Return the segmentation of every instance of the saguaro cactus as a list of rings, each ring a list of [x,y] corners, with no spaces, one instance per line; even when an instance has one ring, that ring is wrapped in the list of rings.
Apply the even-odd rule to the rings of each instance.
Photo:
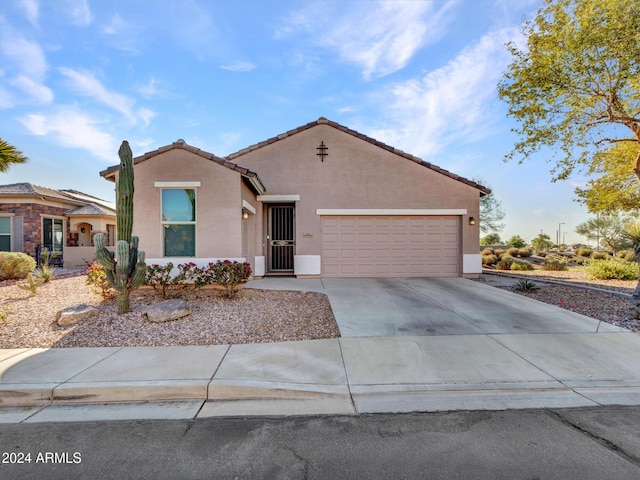
[[[120,166],[117,184],[116,215],[117,241],[115,254],[104,247],[104,234],[97,234],[94,238],[96,253],[96,258],[103,267],[108,281],[117,292],[118,313],[123,314],[130,311],[129,292],[139,287],[144,283],[146,274],[145,253],[138,250],[138,236],[132,236],[134,180],[132,153],[127,141],[123,141],[119,150]]]

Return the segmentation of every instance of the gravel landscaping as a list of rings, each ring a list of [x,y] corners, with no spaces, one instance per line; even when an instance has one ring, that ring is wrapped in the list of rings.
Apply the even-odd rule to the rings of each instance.
[[[119,317],[115,300],[104,301],[85,285],[85,275],[51,281],[39,287],[35,296],[12,285],[0,287],[0,308],[10,311],[5,321],[0,323],[0,348],[150,346],[232,344],[274,342],[339,337],[339,331],[326,295],[312,292],[276,291],[245,289],[238,293],[235,299],[224,299],[220,293],[210,289],[193,290],[183,289],[178,295],[189,303],[192,313],[182,319],[164,323],[153,323],[142,318],[142,311],[146,306],[163,300],[161,295],[151,289],[141,289],[131,293],[132,312]],[[76,325],[58,326],[54,317],[58,310],[81,303],[92,305],[100,309],[98,314]],[[178,292],[171,292],[174,297]]]

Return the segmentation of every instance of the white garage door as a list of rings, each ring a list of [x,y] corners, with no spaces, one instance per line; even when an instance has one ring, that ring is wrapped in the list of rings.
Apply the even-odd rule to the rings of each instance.
[[[322,216],[322,275],[328,277],[374,277],[378,276],[409,277],[454,277],[460,275],[460,217],[456,216]]]

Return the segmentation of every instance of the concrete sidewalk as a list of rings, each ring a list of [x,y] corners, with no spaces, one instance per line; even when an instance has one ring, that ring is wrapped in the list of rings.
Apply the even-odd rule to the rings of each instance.
[[[349,414],[391,412],[470,410],[475,409],[495,410],[525,408],[554,408],[605,405],[640,405],[640,336],[633,333],[592,333],[588,334],[502,335],[349,338],[268,344],[174,347],[146,347],[1,350],[0,355],[0,421],[31,421],[64,420],[69,405],[153,402],[132,408],[143,411],[157,402],[183,402],[163,405],[168,409],[188,409],[180,414],[192,417],[266,415]]]
[[[248,287],[318,291],[327,293],[343,337],[336,339],[260,344],[171,347],[138,347],[0,350],[0,422],[53,421],[104,414],[118,418],[188,418],[216,416],[342,414],[579,407],[602,405],[640,405],[640,336],[620,328],[465,279],[365,279],[361,280],[333,279],[311,280],[271,279],[252,282]],[[91,412],[82,409],[87,405],[93,405]]]

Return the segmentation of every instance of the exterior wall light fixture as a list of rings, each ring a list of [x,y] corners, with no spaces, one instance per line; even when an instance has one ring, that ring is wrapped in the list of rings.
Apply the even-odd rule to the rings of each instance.
[[[242,211],[242,218],[244,219],[248,219],[249,217],[249,212],[248,210],[243,208]]]
[[[476,221],[474,217],[472,216],[470,217],[469,218],[469,225],[475,225],[476,223]]]

